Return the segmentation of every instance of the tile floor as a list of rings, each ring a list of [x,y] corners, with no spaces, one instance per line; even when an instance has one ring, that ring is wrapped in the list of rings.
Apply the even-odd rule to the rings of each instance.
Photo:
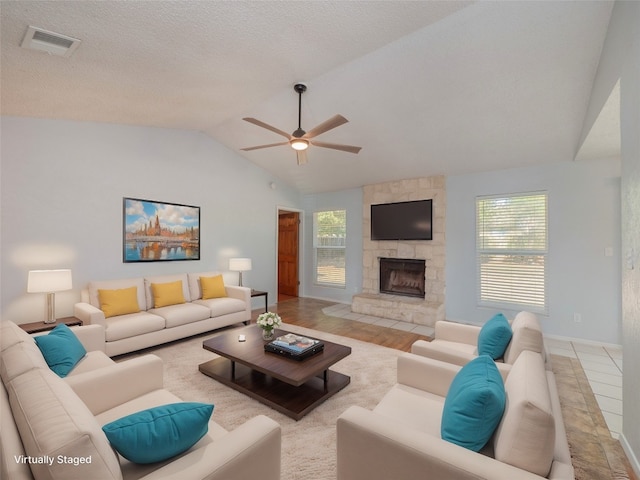
[[[550,353],[578,359],[586,375],[612,436],[617,439],[622,428],[622,371],[623,367],[622,354],[622,347],[581,343],[576,341],[559,340],[551,338],[545,338],[545,344]]]
[[[545,338],[545,344],[549,353],[574,358],[580,361],[612,436],[617,439],[622,428],[622,347],[606,346],[549,338]],[[328,315],[417,333],[433,337],[434,329],[430,327],[360,314],[352,313],[350,304],[335,304],[323,309],[324,313]]]

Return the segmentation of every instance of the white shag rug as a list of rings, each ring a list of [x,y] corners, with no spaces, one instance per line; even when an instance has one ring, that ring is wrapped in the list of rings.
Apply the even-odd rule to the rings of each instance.
[[[282,325],[284,330],[349,346],[353,349],[351,355],[335,364],[331,369],[350,376],[351,380],[349,385],[298,421],[292,419],[226,386],[199,372],[198,365],[217,357],[202,348],[202,342],[217,333],[204,334],[182,341],[146,350],[137,354],[152,353],[162,358],[165,368],[165,387],[185,401],[207,402],[215,405],[212,419],[229,431],[255,416],[262,413],[280,424],[282,428],[282,460],[281,478],[288,480],[323,480],[336,478],[336,421],[339,415],[352,405],[358,405],[371,410],[396,382],[396,362],[400,351],[348,338],[291,325]]]

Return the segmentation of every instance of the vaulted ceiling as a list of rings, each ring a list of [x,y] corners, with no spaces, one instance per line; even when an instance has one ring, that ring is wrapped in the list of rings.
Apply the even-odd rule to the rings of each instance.
[[[3,115],[117,123],[201,131],[305,193],[331,191],[391,180],[437,174],[455,174],[576,159],[619,157],[619,106],[614,95],[583,145],[580,141],[586,112],[613,3],[606,1],[340,1],[1,1],[1,107]],[[295,153],[288,145],[246,152],[240,148],[283,141],[281,136],[241,120],[250,116],[290,133],[297,128],[298,98],[292,86],[300,81],[309,87],[302,100],[302,127],[307,130],[339,113],[350,121],[318,137],[321,141],[361,146],[359,155],[310,146],[307,165],[297,166]],[[80,39],[82,43],[68,59],[20,47],[29,25]]]

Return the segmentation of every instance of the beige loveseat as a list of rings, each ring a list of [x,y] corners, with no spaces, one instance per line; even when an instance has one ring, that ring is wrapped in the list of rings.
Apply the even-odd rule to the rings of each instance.
[[[248,322],[251,318],[251,289],[244,287],[225,285],[226,296],[217,298],[203,299],[200,277],[216,277],[219,272],[203,272],[133,278],[127,279],[96,281],[90,282],[87,289],[82,291],[82,302],[74,305],[74,315],[86,324],[98,324],[104,326],[107,355],[114,356],[172,341],[242,322]],[[139,312],[107,317],[100,308],[99,290],[117,290],[131,288],[136,286]],[[165,284],[177,281],[181,281],[185,303],[156,308],[151,284]]]
[[[409,353],[402,354],[398,360],[397,383],[372,411],[353,405],[339,417],[337,423],[337,480],[380,480],[417,478],[439,480],[540,480],[544,478],[559,480],[574,480],[574,474],[553,373],[546,370],[541,355],[525,350],[518,358],[507,374],[505,369],[500,372],[505,377],[506,405],[502,418],[492,438],[479,453],[442,439],[440,431],[445,399],[452,380],[462,367]]]
[[[434,339],[430,341],[418,340],[411,346],[411,352],[420,355],[462,366],[478,356],[478,338],[481,330],[480,326],[459,323],[448,321],[438,321],[435,325]],[[544,345],[542,330],[536,315],[530,312],[522,311],[517,314],[511,323],[513,335],[504,353],[504,357],[498,361],[509,365],[513,364],[522,351],[528,350],[536,352],[542,355],[549,370],[550,366]]]
[[[13,480],[42,479],[86,480],[119,479],[209,479],[242,480],[253,478],[280,480],[281,431],[278,424],[265,416],[256,416],[229,433],[210,419],[207,433],[192,447],[182,454],[163,462],[141,465],[131,463],[113,451],[100,426],[135,412],[157,406],[182,401],[178,397],[163,388],[163,363],[156,355],[146,355],[116,363],[104,354],[104,331],[99,325],[77,327],[73,330],[89,352],[64,380],[50,370],[33,339],[13,323],[3,321],[0,326],[2,390],[0,394],[1,429],[0,436],[0,478]],[[30,465],[26,458],[34,459]]]

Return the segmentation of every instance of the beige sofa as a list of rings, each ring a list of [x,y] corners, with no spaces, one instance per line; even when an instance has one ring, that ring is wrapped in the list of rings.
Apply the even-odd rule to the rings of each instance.
[[[202,272],[132,278],[128,279],[97,281],[90,282],[87,289],[82,291],[82,302],[74,305],[74,315],[86,324],[98,324],[104,326],[107,355],[114,356],[172,341],[242,322],[248,322],[251,318],[251,297],[249,288],[225,285],[226,297],[207,299],[203,299],[200,278],[216,276],[219,272]],[[139,312],[105,318],[104,312],[100,309],[99,290],[115,290],[136,287]],[[181,280],[185,303],[156,308],[151,285],[167,283]]]
[[[133,464],[117,454],[110,445],[100,426],[129,414],[152,407],[182,401],[178,397],[163,388],[163,363],[156,355],[146,355],[116,363],[104,354],[104,334],[102,326],[94,325],[73,328],[75,333],[89,352],[66,378],[60,378],[50,370],[32,338],[14,324],[3,321],[0,326],[2,390],[0,394],[0,462],[0,478],[15,480],[38,479],[92,480],[113,479],[209,479],[242,480],[253,478],[280,480],[281,431],[278,424],[265,416],[256,416],[229,433],[210,419],[207,434],[186,452],[167,461],[143,465]],[[30,466],[26,457],[34,459]]]
[[[398,382],[372,411],[353,405],[339,417],[337,423],[337,480],[379,480],[420,478],[439,480],[540,480],[544,478],[559,480],[575,480],[553,372],[546,371],[541,355],[525,350],[508,371],[500,370],[505,378],[506,406],[502,418],[492,438],[479,453],[441,439],[440,429],[445,399],[453,378],[462,367],[409,353],[402,354],[398,360]]]
[[[480,326],[459,323],[448,321],[438,321],[435,325],[434,341],[429,342],[421,340],[414,342],[411,348],[412,353],[462,366],[466,364],[478,355],[478,338],[481,328]],[[522,351],[528,350],[541,353],[549,370],[550,364],[545,350],[541,326],[535,314],[525,311],[518,313],[511,323],[513,335],[505,351],[504,357],[498,361],[509,365],[513,364]]]

